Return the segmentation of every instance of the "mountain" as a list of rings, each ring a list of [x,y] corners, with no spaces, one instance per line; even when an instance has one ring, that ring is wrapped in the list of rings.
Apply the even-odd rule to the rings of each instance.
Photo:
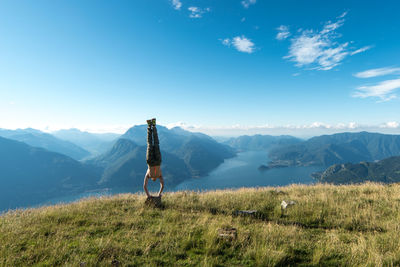
[[[162,156],[162,169],[166,184],[170,186],[176,185],[185,179],[207,175],[213,169],[223,162],[227,158],[233,157],[235,154],[232,148],[226,145],[220,144],[207,135],[198,133],[192,133],[179,128],[168,129],[162,126],[157,126]],[[119,139],[109,151],[95,158],[85,161],[86,164],[99,167],[103,169],[103,174],[99,183],[110,187],[115,186],[141,186],[147,168],[146,159],[146,151],[147,125],[133,126]]]
[[[54,197],[81,192],[95,185],[98,179],[98,174],[90,168],[71,158],[62,154],[48,151],[42,148],[33,147],[21,142],[0,137],[0,210],[38,203]]]
[[[224,141],[223,143],[228,145],[240,151],[257,150],[268,150],[278,146],[287,145],[291,145],[296,144],[301,142],[302,140],[292,136],[285,135],[277,136],[266,135],[262,135],[256,134],[258,135],[249,136],[247,135],[241,136]]]
[[[312,176],[322,182],[338,184],[359,183],[367,181],[380,182],[389,183],[400,182],[400,156],[395,157],[390,157],[377,162],[363,162],[355,164],[350,163],[342,164],[337,164],[333,165],[328,168],[323,172],[319,173],[314,173]]]
[[[333,164],[348,163],[355,163],[363,161],[371,161],[380,160],[388,157],[400,155],[400,135],[392,135],[364,132],[357,133],[343,133],[314,137],[298,144],[281,146],[273,149],[269,152],[269,157],[273,160],[268,164],[271,166],[298,166],[321,165],[328,166]]]
[[[225,159],[235,156],[235,153],[233,149],[227,145],[219,143],[207,135],[200,133],[194,133],[184,130],[180,127],[176,127],[169,129],[159,125],[157,127],[160,143],[161,150],[172,154],[183,160],[190,170],[192,176],[198,177],[208,174],[213,169],[220,165]],[[129,139],[139,145],[146,145],[147,135],[147,126],[145,125],[131,127],[121,138]]]
[[[68,156],[77,160],[80,160],[91,155],[88,151],[80,147],[75,144],[68,141],[62,140],[50,134],[45,133],[38,130],[27,128],[29,129],[24,129],[10,130],[0,129],[0,136],[5,138],[23,142],[31,146],[43,148],[47,150],[60,153]]]
[[[146,157],[146,146],[138,145],[131,140],[120,138],[108,152],[94,159],[87,161],[88,164],[102,167],[104,170],[99,184],[110,187],[133,187],[135,188],[143,186],[143,181],[147,168],[145,157]],[[176,156],[165,151],[161,151],[163,160],[162,167],[163,175],[167,186],[173,186],[186,179],[191,177],[190,171],[184,161]]]
[[[52,133],[57,138],[71,142],[85,149],[90,152],[94,156],[96,156],[106,152],[110,149],[118,138],[119,138],[120,134],[108,133],[98,134],[100,133],[92,133],[81,131],[78,129],[62,129],[64,130],[59,130]]]

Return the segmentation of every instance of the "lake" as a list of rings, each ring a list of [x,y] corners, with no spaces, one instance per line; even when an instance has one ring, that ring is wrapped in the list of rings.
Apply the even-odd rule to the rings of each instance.
[[[283,186],[291,184],[310,184],[316,182],[310,175],[311,173],[322,170],[322,167],[295,167],[279,168],[262,171],[258,170],[259,165],[268,163],[268,156],[266,151],[249,151],[238,153],[237,157],[227,160],[213,171],[206,177],[191,179],[184,182],[176,186],[175,190],[206,190],[230,188],[251,187],[274,186]]]

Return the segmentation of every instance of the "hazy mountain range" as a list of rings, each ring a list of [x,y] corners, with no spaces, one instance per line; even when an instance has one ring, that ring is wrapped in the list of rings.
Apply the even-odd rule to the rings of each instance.
[[[231,138],[223,143],[228,145],[236,149],[241,151],[256,150],[268,150],[285,145],[292,145],[297,144],[304,141],[300,139],[292,136],[284,135],[279,136],[263,135],[255,135],[251,136],[245,135],[234,138]]]
[[[66,140],[62,140],[50,134],[42,132],[38,130],[27,128],[29,129],[24,129],[10,130],[0,129],[0,136],[6,138],[22,142],[34,147],[38,147],[46,149],[50,151],[57,152],[68,156],[78,160],[82,159],[91,155],[90,152],[75,144]]]
[[[363,161],[371,161],[380,160],[388,157],[400,155],[400,135],[393,135],[364,132],[358,133],[342,133],[330,135],[326,135],[315,137],[297,144],[280,146],[273,149],[269,152],[269,156],[272,161],[268,164],[271,166],[305,166],[316,165],[329,166],[333,164],[346,163],[355,163]]]
[[[68,141],[77,145],[90,152],[94,156],[104,153],[109,149],[110,149],[117,139],[119,138],[120,134],[108,133],[98,134],[100,133],[92,133],[81,131],[78,129],[65,129],[63,130],[59,130],[51,133],[56,137],[60,139]]]

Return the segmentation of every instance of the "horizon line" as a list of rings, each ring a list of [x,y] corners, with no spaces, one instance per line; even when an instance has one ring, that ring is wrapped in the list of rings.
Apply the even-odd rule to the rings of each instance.
[[[171,129],[177,127],[192,132],[200,132],[211,136],[232,137],[244,135],[254,135],[258,134],[263,135],[290,135],[300,137],[309,137],[326,134],[331,134],[345,132],[362,132],[362,131],[383,133],[386,134],[400,134],[400,122],[394,121],[377,124],[360,124],[355,122],[331,124],[316,122],[309,124],[301,124],[271,125],[267,124],[261,125],[253,125],[247,126],[238,124],[225,126],[215,126],[193,125],[181,122],[161,124],[158,125]],[[100,125],[82,126],[78,125],[72,126],[62,126],[58,127],[44,126],[40,127],[31,125],[19,127],[0,127],[0,129],[7,130],[22,130],[31,129],[38,130],[45,133],[52,133],[63,130],[77,130],[94,134],[123,134],[132,127],[145,125],[143,122],[142,124],[108,125]]]

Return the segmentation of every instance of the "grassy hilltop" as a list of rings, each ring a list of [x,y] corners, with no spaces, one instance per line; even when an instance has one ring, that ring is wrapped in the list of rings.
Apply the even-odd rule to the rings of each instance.
[[[0,216],[0,266],[55,266],[59,265],[74,266],[153,266],[162,265],[243,266],[247,265],[274,266],[300,265],[309,266],[327,265],[370,266],[400,266],[400,184],[385,185],[368,183],[367,184],[342,186],[324,185],[307,186],[297,185],[279,188],[241,189],[236,191],[226,190],[203,193],[186,192],[168,193],[163,198],[165,207],[161,209],[145,207],[143,194],[125,194],[112,197],[92,198],[69,204],[25,210],[12,211]],[[221,229],[236,228],[237,234],[230,238],[220,238]],[[254,217],[233,215],[236,210],[258,210]],[[282,200],[292,200],[297,203],[282,212],[280,204]]]

